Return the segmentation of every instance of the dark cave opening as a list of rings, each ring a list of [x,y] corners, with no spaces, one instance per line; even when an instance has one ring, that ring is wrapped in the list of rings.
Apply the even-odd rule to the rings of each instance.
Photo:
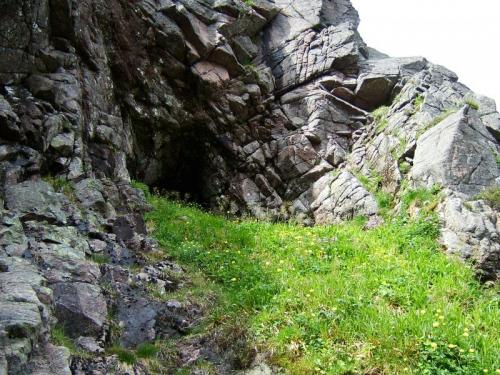
[[[197,127],[195,128],[187,129],[171,137],[165,148],[160,161],[161,167],[161,172],[157,180],[150,185],[163,194],[169,195],[176,199],[196,203],[204,207],[208,205],[207,182],[209,167],[209,154],[208,150],[209,146],[209,134],[205,131]]]

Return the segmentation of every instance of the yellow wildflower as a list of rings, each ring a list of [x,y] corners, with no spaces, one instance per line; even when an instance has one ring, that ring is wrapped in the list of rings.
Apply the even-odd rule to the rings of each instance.
[[[433,327],[439,327],[440,323],[438,322],[434,322],[433,325]]]

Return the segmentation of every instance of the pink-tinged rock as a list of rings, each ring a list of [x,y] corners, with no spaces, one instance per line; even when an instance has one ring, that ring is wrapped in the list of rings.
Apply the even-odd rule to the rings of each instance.
[[[222,66],[205,61],[202,61],[195,64],[193,68],[193,73],[197,75],[205,82],[210,85],[219,86],[224,82],[229,80],[230,78],[228,71]]]

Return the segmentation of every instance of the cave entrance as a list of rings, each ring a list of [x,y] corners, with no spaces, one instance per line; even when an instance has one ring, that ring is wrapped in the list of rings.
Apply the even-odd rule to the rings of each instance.
[[[207,131],[196,127],[181,132],[171,137],[165,150],[164,155],[161,161],[162,167],[162,175],[154,185],[163,192],[174,195],[176,198],[206,206],[208,205],[208,195],[207,186],[209,175],[209,155],[207,142],[210,136]]]

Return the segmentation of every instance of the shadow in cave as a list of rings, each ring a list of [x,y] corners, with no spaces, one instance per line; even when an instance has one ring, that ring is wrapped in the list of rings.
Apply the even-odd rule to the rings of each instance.
[[[151,185],[162,193],[184,201],[196,203],[204,207],[208,207],[207,180],[209,177],[209,172],[208,147],[207,142],[210,136],[206,132],[198,128],[183,131],[171,138],[163,157],[161,161],[162,165],[162,172],[159,178]]]

